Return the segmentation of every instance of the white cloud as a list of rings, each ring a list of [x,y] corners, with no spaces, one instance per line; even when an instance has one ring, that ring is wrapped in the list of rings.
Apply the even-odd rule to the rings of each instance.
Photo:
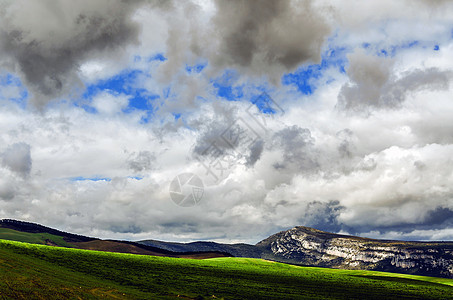
[[[70,58],[71,66],[57,74],[70,89],[81,81],[90,85],[126,70],[140,70],[143,75],[133,84],[161,97],[152,101],[153,111],[127,110],[132,96],[112,90],[101,90],[90,99],[78,99],[76,107],[69,99],[36,110],[31,106],[25,109],[0,96],[0,217],[20,218],[83,234],[112,238],[184,240],[205,239],[254,242],[281,229],[301,225],[384,238],[450,239],[453,222],[453,196],[452,79],[451,5],[447,3],[437,6],[421,1],[412,6],[405,2],[371,1],[362,3],[317,1],[305,12],[294,13],[281,4],[278,11],[250,16],[234,15],[230,8],[200,1],[182,6],[142,6],[105,18],[106,25],[118,19],[124,28],[133,28],[138,44],[127,38],[114,49],[92,53],[81,52]],[[292,70],[321,55],[321,44],[324,52],[329,47],[344,47],[347,54],[346,74],[333,67],[323,70],[312,95],[302,95],[294,86],[272,85],[259,75],[267,72],[277,79],[285,70]],[[260,136],[251,147],[238,144],[236,156],[220,181],[215,182],[196,159],[214,141],[220,141],[223,150],[229,148],[220,135],[240,117]],[[71,48],[73,35],[61,37],[66,30],[79,29],[74,23],[56,30],[53,38],[47,35],[59,19],[38,4],[35,16],[53,15],[40,28],[33,28],[36,18],[8,20],[9,28],[30,29],[18,47],[33,37],[58,50]],[[168,192],[170,182],[176,175],[185,172],[197,173],[205,183],[205,195],[199,206],[183,209],[172,202]],[[248,115],[249,100],[264,87],[285,112],[271,117],[267,115],[265,129]],[[212,83],[213,77],[232,67],[238,70],[236,84],[243,87],[244,100],[230,102],[218,97]],[[18,75],[31,92],[49,87],[48,82],[30,81],[26,75],[35,69],[20,69],[28,57],[24,54],[3,65]],[[185,67],[199,62],[207,63],[206,68],[198,74],[186,74]],[[303,29],[293,24],[306,25],[307,20],[293,19],[308,14],[318,22]],[[41,104],[63,97],[62,90],[41,99]],[[169,59],[165,62],[147,61],[159,52]],[[249,49],[234,49],[234,41],[253,46]],[[250,20],[252,30],[236,36],[238,30],[246,30]],[[18,94],[7,87],[1,95]],[[410,47],[399,47],[415,40],[419,43]],[[388,56],[377,56],[382,48],[389,52]],[[12,41],[10,36],[0,38],[3,48],[5,41]],[[53,69],[41,64],[48,76]],[[46,63],[50,58],[43,54],[40,59]],[[86,112],[84,104],[97,111]],[[183,17],[188,11],[194,18]],[[330,33],[329,42],[321,43]]]
[[[113,95],[106,91],[99,94],[94,97],[92,106],[101,114],[110,115],[114,115],[119,113],[128,106],[129,101],[129,97],[126,95]]]

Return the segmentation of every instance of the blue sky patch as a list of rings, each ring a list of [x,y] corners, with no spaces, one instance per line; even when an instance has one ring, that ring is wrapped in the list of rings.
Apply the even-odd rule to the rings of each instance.
[[[9,97],[4,99],[17,103],[16,104],[23,109],[25,109],[29,95],[28,91],[20,79],[20,78],[11,73],[7,73],[5,74],[0,74],[0,99],[4,97],[4,96],[1,90],[4,87],[16,87],[18,90],[19,94],[14,97]]]
[[[390,57],[394,57],[398,51],[406,49],[409,49],[417,46],[421,46],[420,42],[416,40],[412,41],[410,41],[403,43],[399,45],[392,45],[386,48],[381,48],[377,50],[377,55],[379,56]]]
[[[243,92],[244,85],[233,85],[238,80],[239,76],[237,72],[232,70],[227,70],[219,77],[210,81],[217,92],[216,95],[229,101],[238,101],[242,99],[244,95],[244,90]]]
[[[200,64],[196,64],[191,66],[187,65],[186,66],[185,68],[187,73],[200,73],[207,65],[206,63],[202,63]]]
[[[117,75],[107,79],[98,81],[99,82],[87,86],[83,98],[90,101],[94,96],[103,91],[107,91],[113,94],[124,94],[130,96],[128,107],[123,110],[127,113],[136,110],[142,110],[151,113],[153,112],[152,102],[161,96],[150,92],[144,88],[140,87],[142,80],[149,75],[142,71],[134,69],[135,70],[126,70]],[[90,109],[88,105],[82,105],[81,107],[90,113],[95,113],[95,110]]]
[[[268,93],[264,92],[262,92],[262,93],[254,98],[253,98],[251,102],[257,106],[261,113],[266,114],[274,114],[278,112],[281,108],[280,109],[269,95]]]
[[[107,181],[109,182],[113,179],[106,177],[87,177],[80,176],[76,177],[72,177],[68,179],[71,181],[103,181]]]
[[[346,48],[335,48],[327,51],[322,55],[322,59],[320,64],[315,64],[303,66],[297,69],[295,72],[283,75],[282,78],[282,84],[287,85],[296,85],[298,89],[301,93],[305,95],[309,95],[313,94],[316,89],[316,85],[318,80],[322,77],[324,71],[329,68],[334,68],[338,69],[341,73],[345,73],[346,55]]]
[[[74,104],[82,108],[89,113],[96,113],[96,109],[92,108],[89,104],[98,93],[105,91],[115,95],[123,94],[129,96],[129,102],[127,107],[123,110],[126,114],[136,110],[147,111],[147,116],[141,120],[146,124],[154,111],[153,104],[154,100],[161,97],[157,94],[153,93],[142,87],[145,79],[150,76],[147,71],[136,69],[126,69],[116,75],[106,79],[100,80],[96,83],[87,85],[82,97],[85,101],[81,100],[81,104]],[[155,61],[162,62],[167,60],[163,53],[159,53],[149,57],[143,57],[138,55],[134,56],[134,62],[139,62],[143,61],[150,62]]]
[[[96,114],[97,112],[97,110],[93,107],[86,104],[78,105],[77,103],[74,105],[81,107],[86,112],[92,114]]]
[[[159,53],[155,55],[150,57],[148,60],[149,62],[152,61],[160,61],[162,62],[167,60],[167,58],[161,53]]]

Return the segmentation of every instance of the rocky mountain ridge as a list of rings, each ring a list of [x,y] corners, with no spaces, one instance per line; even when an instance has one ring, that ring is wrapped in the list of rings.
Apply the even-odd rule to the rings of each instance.
[[[256,246],[262,249],[262,258],[270,259],[283,262],[305,265],[347,269],[364,269],[444,277],[453,278],[453,242],[408,242],[370,239],[329,233],[306,227],[299,226],[286,231],[279,232],[260,242]]]
[[[307,227],[299,226],[288,230],[277,233],[261,241],[255,245],[241,244],[225,244],[210,242],[172,243],[152,240],[140,241],[140,243],[169,250],[182,252],[200,249],[204,251],[222,251],[238,257],[247,257],[260,258],[299,265],[324,267],[344,269],[355,269],[374,270],[432,276],[453,278],[453,242],[411,242],[373,239],[330,233]]]

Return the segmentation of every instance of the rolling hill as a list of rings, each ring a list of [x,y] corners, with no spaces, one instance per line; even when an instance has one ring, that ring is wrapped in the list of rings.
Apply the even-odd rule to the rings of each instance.
[[[195,258],[197,259],[232,256],[230,254],[217,251],[187,251],[179,253],[175,251],[170,251],[163,249],[133,242],[127,241],[105,240],[68,233],[33,223],[8,219],[4,219],[0,221],[0,239],[39,244],[72,248],[113,252],[173,257],[190,258]]]
[[[249,258],[259,258],[298,265],[324,267],[340,269],[384,271],[408,274],[453,278],[453,242],[410,242],[372,239],[353,236],[334,234],[307,227],[299,226],[273,235],[254,245],[244,244],[225,244],[210,242],[179,243],[150,240],[135,242],[108,240],[104,240],[67,233],[36,224],[12,220],[0,220],[0,239],[82,249],[148,255],[199,259],[231,256]]]
[[[346,299],[451,299],[453,295],[453,280],[449,279],[369,271],[347,270],[297,266],[258,259],[228,257],[200,260],[94,251],[0,240],[0,298],[5,299],[179,299]]]

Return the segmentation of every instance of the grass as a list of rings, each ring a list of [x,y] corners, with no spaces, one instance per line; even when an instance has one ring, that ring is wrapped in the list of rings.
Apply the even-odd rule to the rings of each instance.
[[[98,298],[117,299],[174,299],[179,297],[190,299],[342,299],[453,299],[453,280],[449,279],[368,271],[338,270],[322,268],[294,266],[257,259],[239,258],[220,258],[200,260],[160,257],[93,251],[55,247],[0,240],[0,298],[29,299],[94,299]]]
[[[47,233],[35,233],[23,232],[7,228],[0,227],[0,238],[6,240],[15,241],[19,241],[27,243],[38,244],[46,244],[46,241],[50,241],[54,243],[59,246],[72,248],[74,246],[64,240],[62,236],[59,236]]]

